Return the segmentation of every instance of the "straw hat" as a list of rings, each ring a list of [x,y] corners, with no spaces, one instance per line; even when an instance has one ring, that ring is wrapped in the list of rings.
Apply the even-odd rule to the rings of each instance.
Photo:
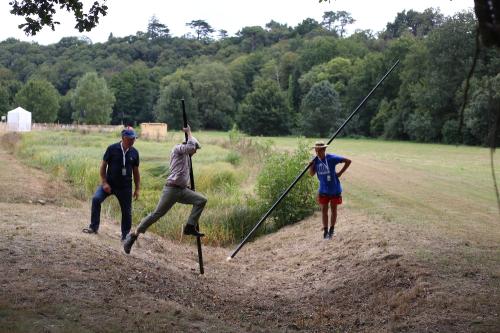
[[[319,149],[326,148],[329,146],[325,144],[324,141],[316,141],[313,147],[312,145],[312,148]]]

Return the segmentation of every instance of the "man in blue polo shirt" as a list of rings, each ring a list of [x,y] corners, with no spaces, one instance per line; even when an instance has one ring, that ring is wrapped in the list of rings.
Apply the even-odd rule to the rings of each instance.
[[[99,185],[92,199],[91,222],[89,227],[82,230],[86,233],[95,234],[99,231],[101,204],[109,195],[115,195],[119,202],[121,210],[121,237],[123,241],[131,229],[132,219],[132,196],[137,200],[139,196],[140,186],[139,159],[139,152],[133,147],[136,137],[136,133],[130,126],[121,131],[122,141],[108,146],[104,154],[100,169],[101,186]],[[133,195],[132,193],[132,177],[135,185]]]
[[[309,174],[312,176],[316,174],[320,184],[317,199],[322,211],[323,233],[323,239],[331,239],[334,234],[334,230],[337,218],[337,206],[342,203],[342,189],[339,178],[347,169],[351,165],[351,160],[334,154],[326,154],[326,149],[328,145],[321,141],[315,143],[314,147],[317,156],[312,161],[309,168]],[[329,204],[331,208],[331,218],[330,227],[328,230],[328,214]],[[344,164],[340,171],[336,173],[336,164]]]

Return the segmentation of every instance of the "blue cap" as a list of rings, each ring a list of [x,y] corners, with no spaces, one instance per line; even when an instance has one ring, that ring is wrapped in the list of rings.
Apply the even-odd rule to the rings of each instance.
[[[133,138],[137,138],[136,134],[134,130],[130,128],[122,130],[121,135],[122,137]]]

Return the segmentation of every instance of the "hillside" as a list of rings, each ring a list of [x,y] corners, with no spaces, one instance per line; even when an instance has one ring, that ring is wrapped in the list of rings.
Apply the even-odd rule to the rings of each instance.
[[[246,245],[232,262],[224,261],[232,249],[204,247],[205,276],[198,275],[195,246],[162,239],[150,233],[144,236],[128,257],[121,251],[118,222],[104,219],[100,234],[96,236],[80,233],[90,215],[88,203],[76,200],[67,185],[37,170],[24,166],[2,148],[0,152],[0,246],[0,332],[106,332],[110,331],[185,332],[345,332],[496,332],[500,326],[500,284],[498,231],[479,228],[464,238],[461,233],[451,238],[421,224],[408,225],[393,223],[377,215],[368,215],[346,204],[341,210],[337,236],[331,241],[322,241],[319,214]],[[490,238],[480,238],[487,232]]]

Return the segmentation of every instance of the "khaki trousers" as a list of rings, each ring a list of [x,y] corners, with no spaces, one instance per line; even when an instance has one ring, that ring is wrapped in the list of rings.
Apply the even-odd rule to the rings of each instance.
[[[198,221],[207,201],[206,197],[199,193],[186,188],[173,187],[169,186],[164,186],[160,199],[154,212],[151,213],[143,219],[141,221],[137,229],[137,233],[143,233],[153,224],[157,221],[169,211],[175,203],[189,204],[193,206],[189,217],[187,223],[196,226],[198,225]]]

